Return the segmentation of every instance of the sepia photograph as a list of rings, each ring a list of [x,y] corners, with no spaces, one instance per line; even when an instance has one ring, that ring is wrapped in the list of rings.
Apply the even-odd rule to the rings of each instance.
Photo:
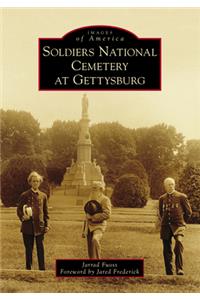
[[[1,8],[2,39],[1,143],[0,262],[0,293],[200,293],[200,287],[200,84],[200,8],[35,8]],[[76,44],[72,39],[75,35]]]

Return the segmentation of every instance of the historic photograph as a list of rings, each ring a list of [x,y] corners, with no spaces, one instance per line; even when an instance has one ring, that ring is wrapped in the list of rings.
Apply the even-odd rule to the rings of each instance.
[[[0,236],[1,240],[0,257],[0,292],[5,293],[92,293],[200,293],[200,122],[200,9],[181,8],[3,8],[2,13],[3,32],[2,37],[2,56],[3,74],[1,100],[1,168]],[[57,39],[78,28],[99,24],[122,28],[134,34],[139,39],[161,39],[161,65],[160,78],[161,88],[156,90],[80,90],[39,90],[39,39]],[[83,272],[77,273],[77,277],[56,278],[56,260],[76,260],[83,259]],[[138,270],[119,269],[115,260],[137,260],[143,262],[143,275],[139,276]],[[90,53],[85,51],[81,59],[78,51],[70,54],[77,59],[73,66],[76,72],[85,67],[85,62]],[[128,65],[118,62],[108,71],[117,76],[119,72],[127,71]],[[101,49],[105,49],[106,33],[101,31],[97,40]],[[97,268],[97,276],[85,276],[89,267]],[[73,275],[69,268],[61,269],[61,275]],[[88,66],[100,72],[103,65]],[[47,46],[45,56],[51,50]],[[143,56],[151,52],[141,52]],[[157,55],[152,51],[150,56]],[[52,57],[56,56],[53,49]]]

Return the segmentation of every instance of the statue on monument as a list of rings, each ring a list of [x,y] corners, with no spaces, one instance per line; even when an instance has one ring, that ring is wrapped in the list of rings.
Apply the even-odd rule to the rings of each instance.
[[[88,99],[85,93],[82,99],[82,115],[84,116],[88,115],[88,105],[89,107],[88,103]]]
[[[97,163],[96,158],[91,162],[91,153],[92,143],[90,138],[89,125],[89,121],[90,123],[88,112],[89,106],[89,102],[88,98],[86,94],[84,94],[81,99],[82,109],[82,117],[79,122],[79,136],[77,146],[77,157],[76,162],[73,157],[71,161],[71,166],[67,168],[62,182],[62,185],[64,189],[64,193],[70,195],[74,195],[75,187],[76,187],[78,191],[78,195],[89,193],[90,188],[93,181],[101,181],[104,185],[104,179],[100,167]]]

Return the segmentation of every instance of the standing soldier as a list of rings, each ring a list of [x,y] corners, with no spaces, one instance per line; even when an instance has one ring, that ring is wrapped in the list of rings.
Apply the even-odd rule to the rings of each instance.
[[[192,214],[192,211],[186,195],[175,190],[175,180],[172,178],[166,178],[164,181],[164,186],[166,193],[160,197],[159,202],[159,211],[161,219],[161,227],[160,236],[163,241],[163,252],[165,265],[166,275],[173,275],[172,256],[173,258],[172,245],[172,236],[175,240],[174,254],[175,252],[175,257],[176,275],[184,275],[183,266],[183,240],[186,222]]]
[[[34,243],[34,240],[36,240],[37,255],[38,259],[39,270],[45,270],[44,249],[43,241],[44,239],[44,234],[49,230],[48,223],[49,218],[48,214],[47,195],[39,190],[39,187],[43,179],[37,172],[31,172],[28,178],[28,182],[31,187],[30,189],[21,194],[18,207],[17,208],[17,214],[19,218],[22,223],[21,228],[22,235],[25,248],[26,260],[26,269],[31,271],[32,261],[32,255]]]
[[[86,203],[86,206],[91,209],[86,210],[86,223],[84,227],[84,231],[86,228],[86,234],[83,233],[83,237],[87,236],[88,255],[90,259],[91,258],[100,259],[101,257],[101,245],[100,243],[107,226],[107,222],[106,220],[110,218],[111,212],[111,203],[109,198],[103,194],[104,187],[102,182],[96,181],[92,183],[92,188],[90,196],[90,200],[95,200],[93,201],[88,201],[88,207]],[[92,205],[97,205],[96,210],[96,214],[95,211],[95,207]],[[99,204],[101,208],[99,208],[97,204]],[[94,212],[91,211],[94,209]]]

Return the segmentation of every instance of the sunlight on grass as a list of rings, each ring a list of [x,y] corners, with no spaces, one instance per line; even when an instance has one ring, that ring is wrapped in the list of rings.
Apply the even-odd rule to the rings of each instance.
[[[102,241],[102,258],[144,258],[144,267],[145,277],[141,279],[137,278],[128,278],[124,279],[118,278],[71,278],[59,280],[55,278],[55,260],[58,258],[87,258],[86,239],[81,239],[82,224],[84,216],[81,206],[68,206],[66,202],[63,202],[63,208],[61,198],[57,201],[55,196],[51,201],[50,218],[51,229],[45,236],[45,249],[46,265],[47,271],[42,273],[38,271],[28,271],[24,270],[25,259],[24,256],[24,248],[20,231],[20,223],[17,218],[15,209],[1,209],[1,240],[3,241],[1,247],[1,292],[17,292],[195,292],[200,291],[200,258],[199,254],[200,236],[200,225],[188,225],[184,242],[185,246],[184,259],[184,267],[186,275],[182,277],[172,276],[164,276],[164,268],[162,252],[162,245],[159,235],[159,231],[155,228],[156,214],[152,207],[141,209],[114,208],[112,215]],[[33,269],[38,270],[36,252],[34,248]]]

